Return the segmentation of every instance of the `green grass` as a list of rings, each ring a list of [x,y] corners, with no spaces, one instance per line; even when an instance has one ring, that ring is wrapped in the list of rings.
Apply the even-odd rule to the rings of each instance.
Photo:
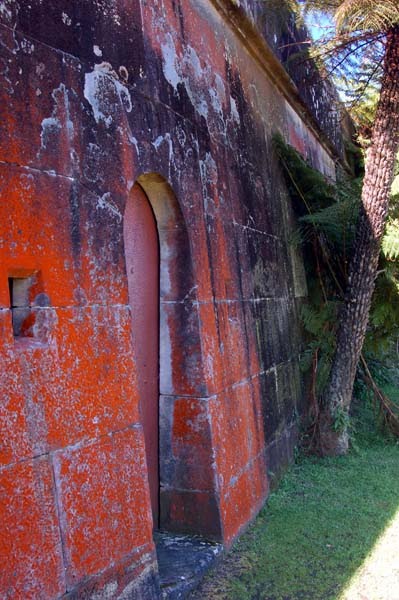
[[[399,445],[376,436],[362,438],[359,434],[359,448],[344,457],[329,459],[301,458],[285,476],[277,491],[273,493],[254,524],[233,548],[223,563],[204,583],[195,598],[208,599],[249,600],[322,600],[337,599],[345,585],[359,568],[381,534],[399,508]]]

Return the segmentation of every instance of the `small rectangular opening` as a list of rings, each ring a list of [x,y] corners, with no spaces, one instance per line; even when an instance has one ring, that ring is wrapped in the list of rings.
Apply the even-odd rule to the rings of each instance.
[[[13,334],[15,338],[22,337],[32,337],[32,326],[34,322],[34,316],[31,310],[30,301],[30,291],[33,281],[33,277],[9,277],[8,280],[10,300],[10,306],[12,314],[12,320]]]

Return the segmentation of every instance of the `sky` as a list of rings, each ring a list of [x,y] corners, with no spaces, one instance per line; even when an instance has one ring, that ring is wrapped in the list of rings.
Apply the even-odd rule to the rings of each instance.
[[[313,39],[316,41],[326,36],[327,33],[330,32],[333,25],[332,20],[319,12],[315,12],[307,15],[305,21]]]

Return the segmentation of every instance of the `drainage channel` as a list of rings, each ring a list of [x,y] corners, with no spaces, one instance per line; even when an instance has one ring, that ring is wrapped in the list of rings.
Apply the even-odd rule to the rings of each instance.
[[[192,591],[196,588],[206,573],[215,563],[222,553],[223,549],[222,545],[209,541],[197,536],[180,535],[157,531],[154,535],[158,562],[161,590],[161,598],[167,600],[183,600]]]

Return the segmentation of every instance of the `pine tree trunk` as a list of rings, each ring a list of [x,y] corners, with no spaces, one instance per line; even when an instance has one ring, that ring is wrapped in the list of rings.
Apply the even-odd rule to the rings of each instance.
[[[362,204],[357,229],[344,306],[341,313],[337,339],[337,348],[333,363],[329,382],[324,398],[324,407],[320,423],[320,444],[323,455],[337,455],[346,453],[348,449],[348,431],[346,423],[352,396],[354,380],[367,326],[372,295],[374,290],[382,237],[389,204],[390,193],[399,143],[399,26],[394,26],[388,31],[384,61],[384,72],[378,106],[372,134],[371,145],[367,153],[365,173],[362,192]]]

